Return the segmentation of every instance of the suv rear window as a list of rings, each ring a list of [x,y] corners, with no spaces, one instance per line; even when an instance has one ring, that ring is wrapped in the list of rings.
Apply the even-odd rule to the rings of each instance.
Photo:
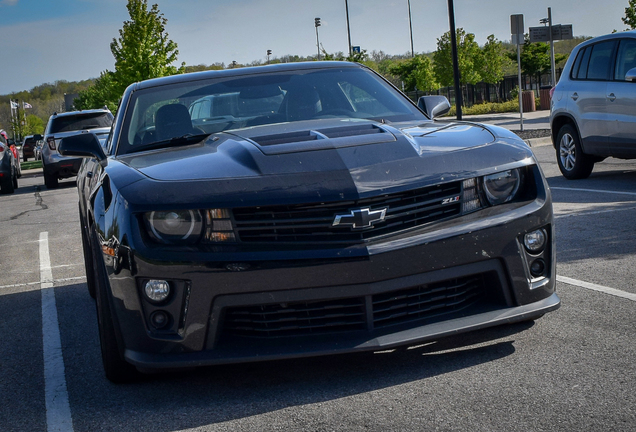
[[[90,114],[82,114],[72,115],[54,118],[50,133],[71,132],[69,131],[83,130],[97,128],[110,127],[113,121],[113,116],[109,113],[94,113]]]

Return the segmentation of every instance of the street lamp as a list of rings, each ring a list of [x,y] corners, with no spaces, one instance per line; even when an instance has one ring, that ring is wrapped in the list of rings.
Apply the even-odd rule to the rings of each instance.
[[[411,7],[410,0],[408,0],[409,17],[410,35],[411,49],[412,59],[414,56],[413,39],[412,22],[411,11]]]
[[[267,64],[271,63],[270,62],[270,55],[272,54],[272,50],[268,49],[267,52]]]
[[[316,16],[315,21],[315,27],[317,43],[317,51],[318,59],[320,62],[320,49],[319,40],[318,27],[321,26],[320,18]]]
[[[460,75],[458,61],[456,34],[454,14],[454,9],[453,0],[448,0],[449,20],[453,63],[453,67],[455,90],[455,95],[457,119],[462,121],[462,95],[460,85]]]
[[[352,54],[351,36],[350,33],[349,15],[348,4],[348,0],[345,0],[346,14],[347,27],[348,39],[349,55],[351,58]]]

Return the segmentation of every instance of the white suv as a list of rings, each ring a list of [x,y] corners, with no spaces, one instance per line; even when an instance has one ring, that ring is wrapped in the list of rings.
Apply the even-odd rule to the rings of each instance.
[[[552,138],[556,151],[557,162],[563,176],[569,179],[578,179],[587,178],[591,173],[595,164],[610,156],[625,159],[636,158],[636,30],[597,37],[577,46],[572,52],[566,64],[559,82],[553,90],[550,117]]]

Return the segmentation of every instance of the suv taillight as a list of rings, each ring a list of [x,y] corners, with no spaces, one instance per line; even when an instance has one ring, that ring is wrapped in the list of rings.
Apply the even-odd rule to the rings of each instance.
[[[52,150],[56,150],[55,138],[53,137],[48,137],[47,139],[47,143],[51,151]]]
[[[550,98],[551,100],[553,97],[553,95],[555,91],[555,87],[552,87],[549,92]]]

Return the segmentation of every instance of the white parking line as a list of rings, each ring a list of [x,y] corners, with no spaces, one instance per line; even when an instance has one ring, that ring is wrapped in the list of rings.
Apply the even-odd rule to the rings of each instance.
[[[35,285],[40,285],[43,283],[40,281],[38,282],[32,282],[16,284],[1,286],[0,285],[0,290],[5,289],[21,287],[25,287]],[[86,276],[81,276],[79,277],[75,277],[65,278],[53,280],[53,283],[56,284],[65,282],[69,281],[82,280],[86,280]]]
[[[557,215],[553,216],[557,219],[565,218],[570,217],[575,217],[593,215],[608,213],[615,212],[632,210],[636,210],[636,207],[632,206],[633,207],[620,208],[603,210],[587,212],[584,211],[579,213],[572,213]]]
[[[623,298],[628,299],[632,301],[636,301],[636,294],[631,293],[616,289],[595,284],[574,279],[563,276],[557,276],[557,281],[562,282],[567,284],[584,288]]]
[[[73,431],[72,421],[66,383],[60,333],[50,261],[48,238],[48,232],[41,232],[39,240],[40,274],[41,281],[43,349],[45,390],[45,399],[47,426],[47,432],[54,432]]]
[[[603,190],[586,189],[580,188],[576,188],[554,187],[550,187],[551,190],[562,190],[571,191],[590,192],[608,194],[627,195],[632,196],[636,196],[636,192],[615,191]]]

